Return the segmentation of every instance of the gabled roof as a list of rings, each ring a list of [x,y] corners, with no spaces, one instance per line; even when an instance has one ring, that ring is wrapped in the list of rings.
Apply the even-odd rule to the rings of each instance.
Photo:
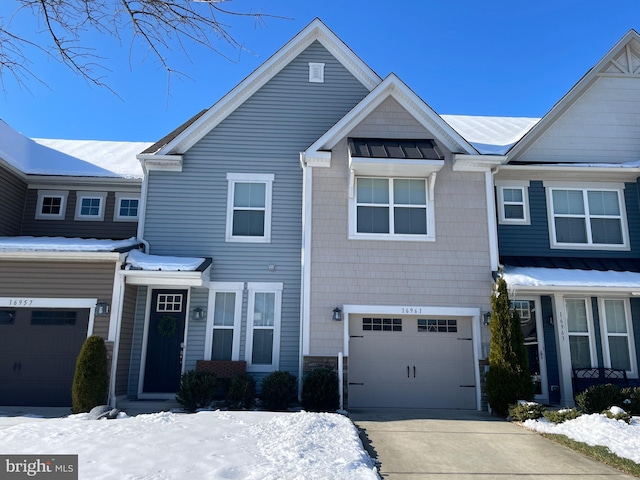
[[[640,58],[636,52],[640,52],[640,35],[633,29],[624,35],[604,57],[577,82],[528,133],[509,151],[508,156],[510,160],[515,159],[530,146],[572,105],[591,87],[598,77],[604,74],[611,75],[627,74],[638,75],[640,71]]]
[[[303,153],[304,157],[307,161],[315,159],[326,163],[330,158],[330,150],[368,115],[389,97],[393,98],[414,117],[417,121],[434,135],[436,140],[446,147],[450,152],[474,155],[479,154],[471,145],[403,82],[392,72],[349,112]]]
[[[309,46],[315,41],[319,42],[359,80],[368,90],[372,90],[375,86],[381,82],[381,78],[369,67],[341,40],[320,20],[316,18],[263,64],[241,82],[209,109],[194,117],[166,137],[167,142],[157,142],[157,149],[153,152],[149,150],[138,156],[142,159],[156,155],[182,154],[192,146],[222,121]]]

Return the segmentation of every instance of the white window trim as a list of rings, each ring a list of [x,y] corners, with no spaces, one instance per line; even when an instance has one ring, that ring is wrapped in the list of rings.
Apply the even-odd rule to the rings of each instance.
[[[281,330],[281,312],[283,283],[254,283],[250,282],[247,284],[248,294],[247,319],[246,336],[246,346],[245,359],[247,363],[247,372],[270,372],[279,370]],[[254,310],[255,293],[275,293],[274,318],[272,364],[268,365],[252,365],[252,358]]]
[[[38,190],[38,196],[37,207],[35,217],[36,219],[51,220],[64,220],[66,215],[66,206],[69,191],[47,190]],[[42,213],[43,203],[44,198],[49,198],[47,197],[61,198],[60,214],[46,214]]]
[[[602,342],[604,365],[607,368],[611,368],[611,362],[608,338],[606,312],[604,302],[606,300],[620,300],[624,302],[625,318],[627,329],[627,335],[631,370],[627,370],[627,376],[631,378],[637,378],[638,375],[633,326],[631,314],[630,302],[628,298],[604,297],[598,297],[598,304],[600,323],[600,329]],[[613,334],[613,336],[623,336],[619,335]]]
[[[528,189],[530,185],[530,181],[496,181],[495,184],[497,188],[498,202],[498,211],[499,215],[498,219],[500,224],[513,225],[531,225],[529,202]],[[519,189],[522,191],[523,201],[523,219],[506,218],[504,209],[505,205],[503,190],[505,189]]]
[[[309,83],[324,83],[324,77],[325,63],[309,62]]]
[[[105,205],[107,196],[107,192],[76,191],[76,198],[75,221],[103,221],[104,219]],[[99,199],[100,201],[99,210],[98,215],[83,215],[81,212],[83,199]]]
[[[563,300],[565,317],[567,320],[567,347],[570,354],[570,336],[587,336],[589,340],[590,358],[591,368],[598,368],[597,352],[594,331],[594,320],[591,301],[591,297],[586,297],[566,296]],[[587,333],[575,332],[571,332],[569,328],[567,300],[581,300],[585,302],[587,321]]]
[[[591,182],[581,183],[572,183],[552,182],[544,182],[546,194],[550,247],[554,249],[589,250],[619,250],[626,251],[630,250],[630,246],[625,202],[624,191],[624,184],[618,183],[604,183],[600,184]],[[585,220],[587,227],[587,239],[592,243],[560,243],[556,241],[555,219],[552,192],[555,190],[578,190],[582,191],[584,196],[586,191],[617,191],[620,210],[622,236],[623,244],[596,244],[591,241],[592,236],[588,213],[588,203],[585,201]]]
[[[430,192],[431,186],[431,182],[430,178],[418,177],[411,177],[410,179],[424,180],[425,184],[427,203],[426,207],[427,223],[427,235],[391,234],[367,233],[357,232],[357,195],[355,192],[349,200],[349,239],[356,240],[373,240],[394,241],[435,242],[435,212],[434,201]],[[399,178],[405,179],[405,177],[378,177],[366,175],[362,175],[355,178],[356,183],[358,178],[379,178],[388,180],[390,191],[393,189],[392,184],[394,179]],[[394,204],[390,203],[389,206],[391,212]],[[390,212],[390,221],[391,223],[393,218]]]
[[[213,345],[214,322],[215,296],[218,293],[235,293],[236,297],[234,317],[232,353],[232,361],[236,361],[240,360],[240,347],[242,320],[242,310],[244,286],[244,282],[211,282],[210,287],[208,301],[204,359],[211,360],[212,349]]]
[[[140,197],[132,194],[120,193],[116,193],[115,204],[113,218],[113,222],[134,222],[138,220],[140,214],[141,202]],[[122,200],[138,200],[138,215],[134,216],[120,216],[120,205]]]
[[[227,212],[225,238],[225,242],[256,243],[271,243],[271,238],[272,199],[272,190],[275,174],[263,174],[227,173],[228,188],[227,201]],[[232,234],[233,230],[233,219],[234,205],[233,205],[235,182],[265,183],[265,215],[264,236],[235,236]]]

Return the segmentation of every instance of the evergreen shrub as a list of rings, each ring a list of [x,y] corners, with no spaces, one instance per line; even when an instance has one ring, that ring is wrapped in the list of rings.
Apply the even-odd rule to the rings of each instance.
[[[529,369],[528,359],[519,317],[516,311],[512,310],[508,294],[506,281],[500,276],[491,299],[491,305],[492,309],[490,323],[491,338],[489,360],[489,370],[486,375],[486,385],[488,401],[493,411],[499,415],[506,416],[510,405],[514,404],[520,400],[532,400],[534,395],[534,386]]]
[[[261,395],[263,406],[269,410],[286,410],[291,402],[295,397],[296,392],[295,388],[297,384],[297,380],[295,376],[286,371],[274,371],[265,377],[262,382],[261,389]]]
[[[632,419],[632,415],[621,408],[617,407],[613,407],[602,412],[607,418],[624,421],[625,423],[630,424]]]
[[[107,400],[109,375],[108,372],[107,349],[103,338],[99,336],[94,335],[87,338],[82,347],[76,362],[76,367],[72,387],[72,413],[88,412],[96,406],[105,404]]]
[[[640,415],[640,387],[629,387],[621,389],[621,392],[624,398],[623,402],[624,406],[623,408],[629,412],[633,415]]]
[[[535,420],[543,417],[546,409],[545,405],[533,402],[522,401],[510,406],[508,412],[513,421],[523,422],[527,420]]]
[[[176,401],[180,404],[189,412],[194,412],[199,409],[209,407],[212,403],[218,388],[218,380],[215,374],[211,372],[190,370],[184,373],[181,377],[180,384],[176,397]]]
[[[305,410],[318,412],[323,411],[336,411],[339,407],[339,381],[337,373],[332,369],[325,367],[320,367],[315,369],[305,376],[303,380],[302,405]]]
[[[227,390],[226,401],[229,408],[236,409],[250,409],[255,405],[256,389],[256,383],[255,378],[247,374],[242,374],[232,378]]]
[[[620,389],[616,385],[610,384],[602,384],[589,387],[575,396],[575,400],[576,404],[583,413],[587,414],[600,413],[614,406],[622,407],[625,399]]]
[[[550,410],[545,411],[544,416],[545,419],[552,423],[559,424],[569,420],[572,420],[579,417],[581,414],[576,408],[570,408],[572,409]]]

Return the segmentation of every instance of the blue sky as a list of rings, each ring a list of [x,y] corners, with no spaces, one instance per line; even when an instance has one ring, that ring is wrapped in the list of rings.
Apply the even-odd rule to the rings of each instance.
[[[180,57],[178,50],[170,59],[174,67],[188,77],[173,76],[169,85],[161,67],[138,46],[103,35],[88,34],[88,43],[104,58],[105,80],[120,96],[91,85],[64,67],[35,52],[29,52],[33,71],[47,82],[46,86],[32,80],[26,90],[4,74],[4,94],[0,96],[0,118],[17,130],[30,137],[103,140],[156,141],[199,111],[212,105],[316,17],[320,18],[357,54],[382,77],[394,72],[440,114],[454,114],[538,117],[544,115],[631,27],[640,32],[640,1],[565,0],[526,2],[513,1],[441,0],[232,0],[228,8],[257,10],[291,19],[268,18],[265,25],[256,27],[252,19],[228,18],[234,37],[243,42],[247,50],[241,54],[229,52],[237,61],[231,62],[207,50],[188,46],[190,61]],[[14,30],[28,32],[40,30],[32,15],[23,12],[12,19]],[[0,21],[5,25],[18,4],[13,0],[1,0]]]

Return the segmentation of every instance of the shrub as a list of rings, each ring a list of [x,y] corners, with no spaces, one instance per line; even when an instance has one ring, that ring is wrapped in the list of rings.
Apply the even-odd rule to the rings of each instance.
[[[87,338],[84,343],[77,359],[75,372],[72,387],[72,413],[89,412],[92,408],[106,403],[108,390],[108,366],[106,345],[102,337],[93,335]]]
[[[522,422],[528,420],[534,420],[543,417],[546,408],[544,405],[533,402],[522,401],[510,406],[508,412],[514,421]]]
[[[612,384],[593,385],[575,396],[575,400],[577,405],[583,413],[591,414],[598,413],[608,409],[613,406],[623,406],[624,398],[619,388]]]
[[[602,414],[611,419],[621,420],[628,424],[632,421],[632,415],[628,413],[620,407],[613,407],[602,412]]]
[[[255,403],[256,391],[256,380],[251,376],[243,373],[232,378],[228,388],[226,398],[228,406],[233,409],[249,409],[253,407]]]
[[[286,410],[289,404],[295,397],[295,389],[297,382],[296,377],[286,371],[274,371],[262,380],[262,391],[261,396],[264,407],[270,410]]]
[[[302,405],[305,410],[312,411],[336,411],[339,407],[339,381],[337,373],[332,369],[324,367],[320,367],[315,369],[303,378]]]
[[[623,404],[625,410],[629,412],[633,415],[640,415],[640,387],[628,387],[621,390],[622,396],[624,397]]]
[[[507,416],[509,406],[520,400],[532,400],[534,395],[534,387],[529,368],[528,359],[519,317],[517,313],[512,310],[508,295],[507,285],[503,277],[500,277],[491,299],[492,310],[490,324],[491,337],[489,359],[489,370],[486,375],[486,388],[489,403],[493,411],[499,415]]]
[[[216,393],[218,386],[218,381],[216,375],[210,372],[190,370],[184,373],[181,377],[180,384],[176,397],[176,401],[182,405],[188,412],[194,412],[200,408],[206,408],[210,406]]]
[[[549,410],[544,412],[544,418],[550,422],[557,424],[563,423],[563,422],[577,418],[582,414],[574,408],[570,409],[562,409],[557,411],[555,410]]]

